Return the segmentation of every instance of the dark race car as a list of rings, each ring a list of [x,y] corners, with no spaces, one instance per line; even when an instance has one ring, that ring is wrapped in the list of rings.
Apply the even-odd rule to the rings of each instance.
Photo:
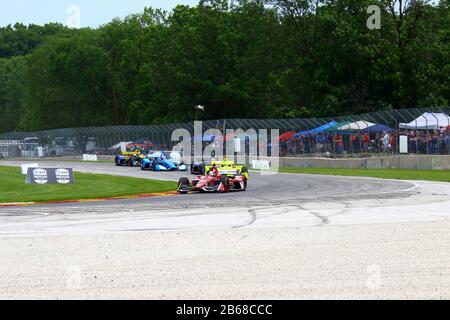
[[[232,191],[246,191],[248,179],[245,174],[221,174],[214,166],[206,175],[200,176],[194,179],[190,182],[188,178],[180,178],[177,191],[182,194],[186,194],[190,192],[202,192],[211,193],[213,192],[224,193]]]
[[[201,162],[197,161],[194,161],[190,166],[190,170],[191,174],[196,175],[204,175],[205,173],[205,169],[206,165],[209,165],[210,163]]]
[[[121,153],[115,156],[115,162],[116,166],[128,166],[135,167],[139,166],[142,161],[144,157],[144,155],[140,152],[124,152],[126,153]]]

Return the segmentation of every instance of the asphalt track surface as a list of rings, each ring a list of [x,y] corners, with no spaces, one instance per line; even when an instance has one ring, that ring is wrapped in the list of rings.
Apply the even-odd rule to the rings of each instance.
[[[248,190],[244,192],[234,192],[226,194],[205,194],[195,193],[188,195],[181,195],[148,199],[119,200],[106,202],[70,205],[70,207],[85,206],[117,206],[124,205],[131,206],[135,204],[161,208],[213,207],[227,207],[263,205],[283,205],[287,203],[301,203],[312,200],[340,200],[366,198],[375,198],[380,199],[384,198],[404,196],[414,189],[415,184],[410,182],[354,178],[335,177],[315,175],[282,174],[268,175],[262,175],[257,172],[252,172],[250,178]],[[45,162],[40,164],[41,167],[53,167],[72,168],[76,171],[86,173],[93,173],[171,181],[177,181],[182,177],[192,178],[196,176],[186,172],[160,172],[142,171],[138,168],[124,167],[117,167],[112,164],[79,163],[75,162]],[[0,165],[7,165],[20,166],[18,162],[0,162]],[[51,205],[51,207],[68,207],[64,204]],[[402,196],[398,192],[403,192]]]
[[[339,210],[333,216],[343,215],[347,203],[360,199],[377,201],[406,198],[415,193],[416,185],[409,182],[323,176],[286,174],[266,175],[252,172],[247,191],[224,194],[205,194],[195,193],[191,194],[138,199],[104,201],[80,203],[38,205],[27,207],[0,208],[0,217],[10,216],[14,217],[35,216],[53,216],[56,220],[69,214],[86,215],[92,217],[99,215],[101,223],[92,225],[92,232],[151,230],[162,231],[211,227],[236,227],[254,224],[260,215],[257,211],[262,211],[263,220],[273,220],[281,216],[289,216],[287,221],[306,217],[313,223],[329,223],[329,217],[321,214],[327,203],[342,204]],[[184,172],[158,172],[142,171],[138,168],[117,167],[112,164],[102,164],[69,162],[43,162],[40,167],[52,167],[71,168],[79,172],[108,174],[162,180],[171,180],[176,181],[182,176],[194,177]],[[49,228],[44,221],[42,227],[33,225],[29,232],[10,230],[7,224],[0,226],[0,235],[30,235],[42,233],[55,235],[67,233],[63,223],[61,231]],[[104,227],[105,220],[114,224],[119,214],[124,214],[125,222],[121,218],[118,225],[110,229]],[[82,223],[79,231],[85,234],[89,229]],[[6,162],[2,165],[19,165],[15,162]],[[296,212],[309,212],[305,215],[300,214],[298,218]],[[155,221],[156,217],[161,218],[161,213],[164,218]],[[132,223],[134,215],[137,219]],[[277,225],[284,221],[276,221]],[[311,207],[311,202],[316,204]]]
[[[225,194],[193,194],[140,199],[0,208],[0,241],[2,248],[0,259],[0,298],[84,298],[229,299],[255,299],[398,298],[450,298],[450,183],[412,182],[363,178],[284,174],[265,176],[252,172],[248,191]],[[164,173],[144,172],[137,168],[118,167],[105,163],[48,162],[39,164],[44,167],[72,167],[77,171],[177,181],[185,172]],[[20,163],[1,161],[0,165],[16,165]]]

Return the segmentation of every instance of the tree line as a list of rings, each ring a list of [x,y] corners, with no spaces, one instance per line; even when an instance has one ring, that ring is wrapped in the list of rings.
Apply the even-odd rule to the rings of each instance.
[[[170,12],[149,8],[122,20],[116,19],[98,28],[69,29],[61,24],[49,24],[42,26],[18,24],[0,28],[0,131],[33,130],[68,127],[138,124],[155,124],[192,121],[195,117],[194,105],[206,105],[202,119],[242,118],[279,118],[341,115],[413,107],[450,106],[450,0],[436,2],[412,0],[203,0],[195,7],[179,5]],[[366,9],[373,4],[381,7],[381,28],[372,30],[366,25],[370,15]]]

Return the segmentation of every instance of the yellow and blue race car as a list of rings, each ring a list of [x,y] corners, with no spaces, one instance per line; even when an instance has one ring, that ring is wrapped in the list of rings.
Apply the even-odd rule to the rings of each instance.
[[[221,161],[217,161],[213,160],[209,162],[194,162],[191,166],[191,174],[198,175],[204,175],[208,173],[212,169],[214,165],[219,169],[221,173],[228,176],[239,175],[244,175],[248,181],[249,177],[248,168],[242,165],[235,165],[234,161],[230,161],[225,158],[225,159]]]
[[[141,163],[145,156],[141,151],[129,151],[125,152],[122,152],[116,155],[115,158],[115,162],[116,166],[128,166],[135,167],[140,166]]]

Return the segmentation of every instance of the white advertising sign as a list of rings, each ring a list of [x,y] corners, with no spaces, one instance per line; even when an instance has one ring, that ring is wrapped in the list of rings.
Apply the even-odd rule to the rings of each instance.
[[[408,137],[404,135],[402,136],[400,136],[400,153],[403,154],[407,154],[408,152]]]
[[[27,176],[25,182],[28,184],[36,184],[40,185],[53,184],[71,184],[75,183],[74,175],[72,168],[28,168]]]
[[[83,157],[83,161],[98,161],[97,156],[97,155],[84,154]]]
[[[270,170],[270,162],[267,160],[254,160],[253,159],[251,168],[253,169],[260,170]]]
[[[28,168],[38,168],[39,166],[39,164],[38,163],[34,163],[32,164],[22,164],[21,167],[22,174],[25,175],[28,173]]]

